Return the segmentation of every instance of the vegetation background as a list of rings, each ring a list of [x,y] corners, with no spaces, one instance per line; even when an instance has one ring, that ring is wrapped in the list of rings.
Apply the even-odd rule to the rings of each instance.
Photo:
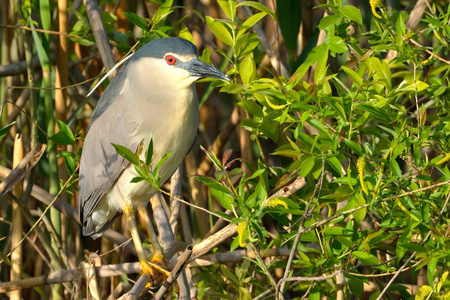
[[[103,238],[96,241],[81,237],[77,213],[77,172],[84,134],[95,104],[107,81],[90,97],[85,96],[99,79],[129,52],[158,37],[180,36],[196,43],[201,59],[218,66],[232,78],[230,83],[203,81],[198,84],[201,119],[197,144],[185,159],[184,166],[160,191],[173,197],[152,199],[151,207],[168,260],[179,250],[182,271],[176,288],[169,289],[166,297],[224,299],[450,299],[450,251],[449,202],[450,119],[449,82],[450,4],[444,0],[391,1],[367,0],[277,0],[243,1],[224,0],[80,1],[0,1],[0,94],[1,104],[0,175],[3,179],[0,188],[0,298],[18,299],[115,299],[128,292],[139,293],[148,278],[139,277],[140,266],[129,244],[126,224],[119,218]],[[141,178],[153,183],[151,172]]]

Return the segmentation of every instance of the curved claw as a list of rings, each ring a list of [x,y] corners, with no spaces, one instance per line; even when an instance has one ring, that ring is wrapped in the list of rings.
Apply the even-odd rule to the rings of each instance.
[[[170,271],[167,270],[167,267],[164,261],[164,257],[162,253],[158,252],[156,252],[152,257],[150,260],[145,259],[141,260],[140,261],[142,268],[142,272],[143,274],[147,274],[153,278],[156,278],[160,273],[163,277],[163,281],[170,275]],[[150,281],[147,285],[147,287],[149,287],[153,286],[153,285]]]

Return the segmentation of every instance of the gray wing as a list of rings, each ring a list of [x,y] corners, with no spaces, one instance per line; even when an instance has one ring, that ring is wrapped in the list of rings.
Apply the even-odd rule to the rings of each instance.
[[[126,108],[126,104],[120,92],[125,81],[123,75],[126,72],[120,72],[110,84],[110,88],[106,90],[99,101],[89,125],[87,135],[84,144],[80,163],[79,192],[78,196],[80,220],[83,226],[91,215],[101,199],[111,188],[125,168],[128,166],[129,162],[122,157],[118,155],[111,143],[119,144],[135,152],[140,144],[132,144],[128,138],[132,129],[129,123],[123,115]]]

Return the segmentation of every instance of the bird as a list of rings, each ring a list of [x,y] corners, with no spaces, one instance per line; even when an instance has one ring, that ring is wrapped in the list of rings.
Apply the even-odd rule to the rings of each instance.
[[[134,213],[136,209],[144,209],[157,190],[145,181],[131,182],[138,174],[133,165],[116,151],[113,144],[120,145],[136,153],[141,145],[146,150],[151,140],[153,147],[153,160],[157,162],[167,153],[172,153],[158,170],[162,182],[166,182],[176,170],[195,141],[199,119],[199,105],[195,82],[201,78],[210,78],[231,81],[228,76],[213,66],[199,60],[196,46],[188,40],[177,37],[168,37],[154,40],[144,45],[131,56],[106,88],[93,112],[85,137],[80,160],[78,203],[83,235],[97,239],[107,229],[115,218],[124,214],[144,272],[154,273],[155,265],[162,265],[162,255],[160,246],[155,245],[156,237],[150,237],[154,248],[153,259],[146,258],[137,229]],[[144,153],[139,154],[142,160]]]

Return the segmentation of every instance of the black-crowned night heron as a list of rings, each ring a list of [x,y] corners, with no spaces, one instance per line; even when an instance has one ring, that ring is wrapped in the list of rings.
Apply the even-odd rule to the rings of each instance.
[[[136,208],[145,208],[150,198],[157,191],[146,181],[131,183],[131,179],[138,176],[133,165],[117,153],[112,143],[123,146],[135,152],[142,143],[146,150],[151,138],[153,142],[153,161],[157,162],[171,150],[171,157],[159,168],[162,183],[167,181],[174,172],[194,142],[198,124],[198,98],[194,82],[202,76],[230,81],[228,77],[217,69],[199,60],[196,47],[189,41],[179,38],[163,38],[151,42],[141,47],[126,63],[111,82],[101,97],[90,121],[81,157],[79,183],[79,212],[84,234],[98,239],[118,215],[124,214],[129,225],[131,234],[144,272],[152,272],[154,265],[145,256],[136,226],[134,212]],[[154,249],[154,256],[152,260],[161,263],[162,256],[155,237],[151,237]],[[141,153],[142,159],[145,154]]]

